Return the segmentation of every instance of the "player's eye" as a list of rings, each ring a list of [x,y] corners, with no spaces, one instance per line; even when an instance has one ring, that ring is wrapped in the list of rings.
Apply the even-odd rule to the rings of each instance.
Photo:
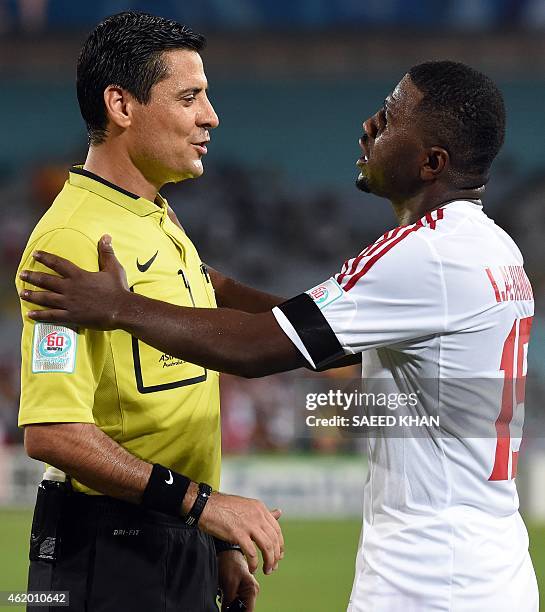
[[[192,95],[184,96],[182,101],[190,103],[194,101],[195,101],[196,97],[194,94],[190,94]]]

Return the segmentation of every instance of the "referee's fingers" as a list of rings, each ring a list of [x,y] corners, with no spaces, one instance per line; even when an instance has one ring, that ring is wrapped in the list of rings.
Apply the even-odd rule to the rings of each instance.
[[[257,550],[255,544],[249,536],[243,536],[238,539],[238,543],[240,546],[247,560],[249,571],[253,574],[257,569],[259,560]]]
[[[274,544],[269,533],[268,533],[262,528],[258,528],[252,532],[252,538],[256,543],[262,553],[263,559],[263,570],[266,575],[270,574],[272,572],[275,565],[275,551]]]
[[[69,277],[81,269],[68,260],[62,257],[43,251],[36,251],[32,254],[34,259],[38,261],[47,267],[53,270],[64,277]]]
[[[63,279],[57,275],[52,275],[47,273],[27,270],[22,270],[19,275],[20,278],[27,283],[38,287],[60,293]]]
[[[273,512],[268,513],[267,517],[272,528],[276,534],[277,539],[279,547],[279,559],[283,558],[284,548],[284,540],[282,530],[278,521]]]
[[[281,554],[282,556],[281,541],[280,543],[282,532],[277,530],[273,524],[273,523],[277,523],[267,511],[267,517],[268,521],[263,526],[263,531],[265,531],[269,537],[271,541],[274,548],[274,562],[271,566],[272,571],[276,569],[280,560]]]

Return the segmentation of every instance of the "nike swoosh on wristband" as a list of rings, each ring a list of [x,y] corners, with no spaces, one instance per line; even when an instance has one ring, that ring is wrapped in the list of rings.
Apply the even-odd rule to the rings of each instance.
[[[170,470],[168,470],[170,475],[169,479],[165,479],[165,483],[169,485],[173,484],[173,476]]]
[[[148,261],[143,264],[139,264],[138,257],[136,262],[138,270],[143,273],[147,271],[153,263],[158,254],[158,250]]]

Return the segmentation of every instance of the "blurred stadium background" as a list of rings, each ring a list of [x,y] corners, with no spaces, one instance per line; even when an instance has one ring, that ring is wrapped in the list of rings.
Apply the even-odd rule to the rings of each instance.
[[[208,36],[210,42],[204,55],[212,99],[222,123],[213,135],[204,178],[164,191],[206,262],[235,278],[287,296],[300,292],[335,272],[345,259],[394,224],[389,205],[354,189],[361,122],[370,115],[411,65],[430,59],[454,59],[468,63],[494,77],[506,96],[509,132],[484,200],[488,213],[515,238],[523,252],[535,292],[537,310],[530,349],[530,374],[534,382],[527,406],[529,425],[519,469],[520,503],[531,533],[532,552],[543,592],[545,588],[545,448],[542,399],[545,380],[545,205],[545,2],[541,0],[261,0],[96,0],[90,3],[67,0],[0,0],[0,207],[1,213],[0,247],[0,590],[24,588],[30,512],[42,466],[25,458],[17,417],[19,386],[19,308],[13,280],[20,253],[33,226],[60,189],[70,165],[84,161],[86,139],[75,96],[75,60],[84,35],[104,16],[130,8],[176,18]],[[366,472],[359,442],[296,436],[293,413],[295,373],[253,381],[223,377],[224,490],[261,497],[284,508],[288,552],[278,575],[263,580],[259,611],[344,610],[348,598],[359,531],[361,486]]]

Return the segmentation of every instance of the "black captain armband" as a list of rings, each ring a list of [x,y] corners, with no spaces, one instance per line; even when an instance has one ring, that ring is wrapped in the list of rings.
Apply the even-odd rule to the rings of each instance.
[[[191,482],[191,480],[185,476],[169,469],[159,464],[154,464],[150,477],[142,497],[141,505],[149,509],[178,517],[181,517],[182,503]]]
[[[320,309],[312,298],[305,292],[288,300],[277,306],[294,328],[313,361],[317,370],[345,355],[343,348]]]

